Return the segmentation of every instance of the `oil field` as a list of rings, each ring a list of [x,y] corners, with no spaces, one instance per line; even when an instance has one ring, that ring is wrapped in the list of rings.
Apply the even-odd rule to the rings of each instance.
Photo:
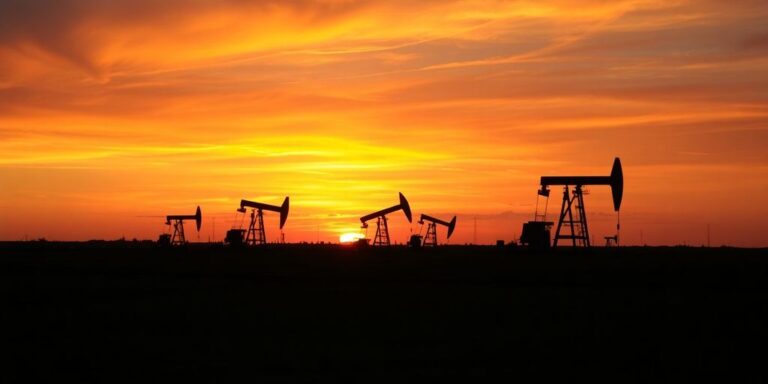
[[[455,381],[462,382],[767,382],[768,308],[768,27],[767,1],[659,0],[451,0],[429,1],[347,0],[1,0],[0,5],[0,304],[0,384],[26,382],[125,383],[162,382],[329,382],[382,383]]]
[[[585,377],[626,381],[682,381],[697,377],[765,379],[761,350],[766,341],[768,263],[764,249],[645,247],[562,249],[540,252],[512,247],[448,246],[434,249],[382,248],[329,245],[290,245],[234,249],[218,245],[191,244],[184,248],[164,248],[150,242],[28,243],[1,243],[0,269],[3,300],[3,346],[10,353],[2,373],[4,382],[44,379],[73,379],[80,382],[193,380],[228,381],[238,378],[272,381],[349,380],[383,382],[405,377],[412,380],[457,379]]]
[[[284,228],[289,219],[290,199],[286,196],[280,206],[243,199],[235,210],[248,225],[228,230],[223,242],[188,242],[184,222],[192,222],[199,233],[205,217],[199,205],[193,214],[164,215],[167,229],[156,241],[10,242],[0,243],[4,331],[3,342],[13,359],[3,374],[4,381],[65,379],[84,382],[200,379],[211,382],[241,379],[294,382],[344,379],[368,382],[462,378],[466,380],[573,377],[627,381],[684,381],[700,377],[763,379],[761,355],[749,353],[768,341],[764,324],[768,317],[768,261],[762,248],[620,247],[620,213],[624,180],[621,161],[615,158],[610,176],[542,176],[537,196],[546,199],[541,213],[538,200],[533,220],[523,224],[518,242],[499,241],[495,246],[443,244],[436,227],[446,228],[445,242],[456,232],[457,216],[447,221],[422,213],[419,218],[422,229],[397,246],[390,235],[388,215],[402,212],[409,224],[413,219],[411,204],[401,192],[397,204],[360,217],[361,232],[367,233],[370,221],[377,221],[373,241],[362,234],[356,241],[340,244],[285,243]],[[605,247],[592,246],[583,189],[587,185],[609,186],[617,221],[615,234],[605,237]],[[556,223],[546,220],[550,185],[563,186],[563,199]],[[263,211],[279,213],[280,236],[267,237]]]

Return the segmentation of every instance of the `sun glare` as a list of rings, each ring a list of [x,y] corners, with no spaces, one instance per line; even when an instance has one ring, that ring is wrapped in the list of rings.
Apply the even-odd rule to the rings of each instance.
[[[351,243],[356,241],[359,239],[364,238],[364,235],[360,233],[345,233],[341,235],[340,236],[340,242],[343,243]]]

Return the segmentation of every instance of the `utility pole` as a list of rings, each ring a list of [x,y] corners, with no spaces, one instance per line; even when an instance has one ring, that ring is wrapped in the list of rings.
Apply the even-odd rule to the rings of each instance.
[[[477,216],[475,216],[474,219],[473,238],[473,244],[477,245]]]

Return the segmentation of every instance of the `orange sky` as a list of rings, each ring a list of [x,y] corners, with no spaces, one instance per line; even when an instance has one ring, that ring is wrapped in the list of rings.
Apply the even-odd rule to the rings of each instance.
[[[289,194],[293,208],[286,226],[287,241],[336,241],[341,233],[359,231],[358,216],[396,204],[399,190],[410,200],[414,212],[443,217],[460,216],[452,244],[474,241],[487,243],[518,238],[522,222],[532,218],[540,175],[608,174],[615,155],[624,163],[625,191],[622,213],[622,242],[656,244],[704,244],[710,223],[712,245],[767,246],[768,192],[768,9],[764,1],[594,1],[349,1],[11,0],[0,3],[0,240],[44,237],[55,240],[132,237],[154,239],[164,230],[163,219],[142,216],[192,213],[199,203],[204,211],[203,230],[193,240],[221,239],[239,218],[234,212],[241,198],[278,204]],[[586,200],[592,232],[597,239],[612,234],[615,221],[608,188],[594,187]],[[390,219],[394,239],[402,242],[420,226],[395,213]],[[277,239],[277,217],[267,214],[268,238]],[[559,193],[554,193],[549,212],[559,209]]]

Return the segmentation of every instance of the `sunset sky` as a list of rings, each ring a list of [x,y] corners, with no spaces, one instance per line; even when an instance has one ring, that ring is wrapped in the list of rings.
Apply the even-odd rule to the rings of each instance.
[[[285,196],[291,197],[291,213],[285,228],[287,241],[337,241],[342,233],[359,231],[359,216],[396,204],[400,191],[409,199],[415,216],[459,217],[452,243],[509,241],[519,237],[522,223],[533,218],[540,175],[607,175],[617,155],[624,165],[625,190],[621,216],[623,244],[705,244],[709,224],[712,245],[768,246],[768,4],[764,1],[646,1],[423,1],[67,0],[5,0],[0,3],[0,241],[44,237],[52,241],[127,238],[154,239],[166,229],[161,214],[192,214],[199,204],[205,218],[199,235],[187,228],[192,241],[222,240],[226,230],[241,224],[236,209],[241,198],[279,205]],[[600,245],[616,224],[608,187],[592,187],[586,201],[591,230]],[[401,242],[421,228],[398,213],[389,216],[394,240]],[[266,213],[268,238],[277,240],[277,214]],[[560,192],[555,192],[548,206],[551,220],[560,206]]]

